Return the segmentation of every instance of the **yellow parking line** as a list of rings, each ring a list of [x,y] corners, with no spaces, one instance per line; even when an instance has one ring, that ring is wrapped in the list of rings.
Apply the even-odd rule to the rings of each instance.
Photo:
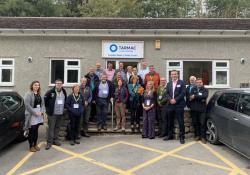
[[[13,167],[6,175],[11,175],[15,173],[23,164],[29,160],[34,153],[35,152],[29,152],[26,156]],[[40,147],[46,142],[41,142],[37,145]]]
[[[52,146],[56,149],[67,154],[69,154],[77,157],[78,158],[82,159],[91,163],[99,166],[103,168],[105,168],[112,171],[120,174],[128,175],[131,173],[127,173],[127,172],[112,166],[106,164],[101,162],[99,162],[91,158],[84,156],[80,154],[77,154],[73,152],[57,146]],[[116,144],[118,144],[117,142]],[[113,145],[115,145],[114,143]]]
[[[20,174],[21,175],[26,175],[35,173],[43,170],[54,166],[62,163],[76,158],[76,156],[71,156],[73,157],[70,157],[57,161],[46,165],[38,168],[34,169],[31,170]]]
[[[122,144],[124,144],[135,147],[150,151],[162,154],[168,153],[167,152],[152,148],[141,145],[131,143],[127,142],[122,142]]]
[[[212,163],[204,161],[198,160],[192,158],[181,156],[176,154],[172,154],[169,156],[173,157],[178,158],[180,159],[189,161],[204,165],[220,169],[228,171],[233,171],[233,169],[226,167],[222,166]]]
[[[121,141],[120,141],[110,144],[100,147],[92,149],[86,152],[85,152],[82,154],[83,156],[89,154],[93,152],[99,151],[103,149],[111,147],[119,144],[124,143]]]
[[[199,143],[214,155],[217,157],[229,166],[235,171],[236,171],[242,175],[246,175],[248,174],[243,171],[238,167],[230,161],[211,148],[206,144],[202,144],[200,141]]]
[[[128,173],[134,173],[134,172],[139,170],[140,169],[148,166],[155,163],[160,160],[170,155],[175,153],[188,147],[196,143],[196,142],[193,141],[193,142],[188,143],[177,148],[169,152],[167,152],[161,155],[146,162],[132,168],[126,171]]]

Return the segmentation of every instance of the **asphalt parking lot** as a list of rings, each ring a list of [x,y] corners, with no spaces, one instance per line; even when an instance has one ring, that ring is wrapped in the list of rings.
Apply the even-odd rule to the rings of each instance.
[[[6,148],[0,151],[0,174],[20,174],[24,175],[29,174],[37,174],[41,175],[48,174],[52,175],[56,174],[93,175],[111,175],[115,174],[124,175],[175,175],[182,175],[186,174],[199,175],[245,175],[250,174],[250,161],[242,156],[223,145],[216,146],[208,144],[205,145],[200,142],[196,142],[191,139],[187,140],[186,144],[181,145],[178,140],[164,141],[158,138],[154,140],[143,139],[138,135],[107,135],[93,136],[89,138],[82,138],[80,145],[71,146],[66,140],[61,147],[53,146],[49,151],[45,151],[44,133],[42,133],[40,139],[41,151],[34,153],[28,152],[28,142],[16,144],[12,144]]]

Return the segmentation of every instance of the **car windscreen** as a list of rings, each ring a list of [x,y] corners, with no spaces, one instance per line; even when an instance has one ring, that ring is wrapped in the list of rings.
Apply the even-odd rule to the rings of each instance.
[[[11,112],[15,112],[20,106],[21,102],[19,98],[13,95],[0,95],[0,114],[5,112],[7,111]]]

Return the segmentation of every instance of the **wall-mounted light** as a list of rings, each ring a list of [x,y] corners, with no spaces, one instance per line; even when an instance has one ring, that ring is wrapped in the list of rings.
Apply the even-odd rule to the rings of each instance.
[[[241,64],[245,64],[246,60],[245,58],[241,58],[240,61]]]
[[[33,59],[30,55],[29,57],[28,55],[27,60],[29,63],[32,63]]]
[[[155,40],[155,49],[159,49],[158,50],[161,48],[161,44],[159,39]]]

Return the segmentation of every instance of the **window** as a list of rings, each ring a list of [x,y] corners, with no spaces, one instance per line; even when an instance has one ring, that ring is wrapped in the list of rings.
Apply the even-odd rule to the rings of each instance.
[[[0,59],[0,86],[10,86],[14,85],[14,59]]]
[[[167,78],[168,82],[171,79],[170,74],[171,70],[178,70],[180,79],[183,79],[186,84],[189,84],[189,77],[192,75],[202,78],[203,80],[204,85],[210,86],[214,86],[218,87],[219,86],[224,87],[228,87],[229,85],[229,61],[207,61],[203,60],[199,61],[194,60],[180,61],[172,60],[174,61],[167,61]]]
[[[53,84],[57,78],[62,80],[64,84],[69,84],[79,83],[80,81],[80,60],[65,60],[53,59],[51,60],[50,73],[50,83]]]
[[[239,112],[247,115],[250,116],[250,95],[248,94],[242,94],[239,101],[238,110]]]
[[[238,94],[236,93],[225,93],[223,94],[219,97],[219,98],[217,102],[218,105],[232,110],[235,110],[235,107],[237,102]]]

